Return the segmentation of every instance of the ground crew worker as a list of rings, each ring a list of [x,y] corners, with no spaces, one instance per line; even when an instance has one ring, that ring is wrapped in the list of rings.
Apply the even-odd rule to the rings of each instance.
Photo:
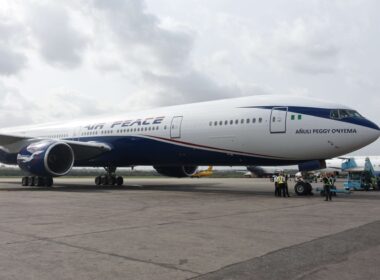
[[[281,191],[284,198],[286,196],[285,192],[286,194],[285,185],[285,178],[281,172],[277,178],[277,180],[278,188],[280,192],[280,197],[281,195]]]
[[[377,178],[375,177],[371,177],[371,183],[373,190],[376,190],[377,188]]]
[[[336,180],[333,174],[329,174],[329,177],[328,177],[330,185],[330,191],[335,197],[336,195],[336,193],[335,188],[336,190],[335,184]]]
[[[290,197],[289,193],[288,184],[289,176],[287,173],[285,176],[285,190],[287,197]]]
[[[275,187],[275,195],[276,197],[280,197],[281,195],[280,189],[278,183],[278,176],[275,175],[273,178]]]
[[[327,176],[325,175],[322,180],[323,181],[325,197],[325,201],[332,200],[331,191],[331,186],[330,182],[331,182]]]

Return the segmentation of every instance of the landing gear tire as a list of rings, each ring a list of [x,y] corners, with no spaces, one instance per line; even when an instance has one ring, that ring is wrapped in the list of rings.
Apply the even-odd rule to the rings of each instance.
[[[115,185],[116,183],[116,177],[112,176],[111,175],[108,179],[108,184],[111,185]]]
[[[310,183],[306,183],[306,195],[313,195],[312,191],[312,187]]]
[[[295,191],[297,195],[302,196],[306,195],[307,194],[306,187],[304,182],[297,182],[294,188]]]
[[[102,176],[100,177],[101,179],[101,184],[104,186],[108,185],[108,177],[106,176]]]
[[[40,187],[45,185],[45,181],[43,177],[35,177],[35,184],[36,186],[40,186]]]
[[[95,179],[95,185],[100,186],[102,182],[101,180],[101,176],[97,176]]]
[[[123,177],[119,176],[116,176],[115,171],[116,173],[116,167],[110,166],[106,167],[105,166],[106,173],[107,171],[106,175],[98,176],[95,179],[95,183],[97,186],[101,185],[105,186],[109,185],[110,186],[115,186],[115,185],[119,186],[123,185]]]
[[[118,186],[122,186],[123,184],[123,177],[119,176],[117,177],[116,178],[116,185]]]
[[[28,186],[29,182],[29,178],[27,177],[22,177],[22,181],[21,185],[24,186]]]
[[[29,183],[29,186],[35,186],[35,177],[29,177],[29,181],[28,179]]]
[[[29,177],[24,176],[26,177],[22,177],[21,184],[23,186],[32,186],[47,187],[51,187],[53,184],[53,178],[51,177],[32,176]]]
[[[302,182],[297,182],[294,188],[295,191],[297,195],[302,196],[309,195],[313,195],[312,191],[312,187],[310,183]]]

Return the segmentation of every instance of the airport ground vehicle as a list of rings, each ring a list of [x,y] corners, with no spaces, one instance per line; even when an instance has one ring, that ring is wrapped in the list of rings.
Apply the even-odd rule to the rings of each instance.
[[[371,162],[369,158],[365,158],[365,164],[364,169],[361,170],[355,169],[349,171],[348,174],[346,181],[344,183],[344,188],[347,190],[362,190],[379,189],[380,185],[379,177],[377,173],[375,171]]]

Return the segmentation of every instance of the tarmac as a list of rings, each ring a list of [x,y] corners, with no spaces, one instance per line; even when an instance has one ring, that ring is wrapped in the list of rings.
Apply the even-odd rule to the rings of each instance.
[[[18,179],[2,178],[0,182],[0,279],[57,279],[246,279],[378,279],[380,272],[379,260],[380,256],[380,192],[355,192],[351,194],[340,194],[328,203],[318,195],[307,197],[299,197],[294,194],[290,182],[291,198],[274,198],[273,185],[268,179],[216,179],[212,178],[194,179],[164,179],[160,178],[144,179],[125,178],[125,185],[121,187],[98,187],[93,185],[93,179],[56,179],[54,188],[21,187]]]

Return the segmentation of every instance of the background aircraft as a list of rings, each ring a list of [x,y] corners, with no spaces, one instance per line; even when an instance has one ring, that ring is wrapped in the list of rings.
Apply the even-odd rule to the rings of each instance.
[[[213,166],[209,166],[206,170],[201,170],[196,172],[196,173],[190,176],[193,178],[209,177],[212,176],[213,172],[212,169],[213,171]]]

